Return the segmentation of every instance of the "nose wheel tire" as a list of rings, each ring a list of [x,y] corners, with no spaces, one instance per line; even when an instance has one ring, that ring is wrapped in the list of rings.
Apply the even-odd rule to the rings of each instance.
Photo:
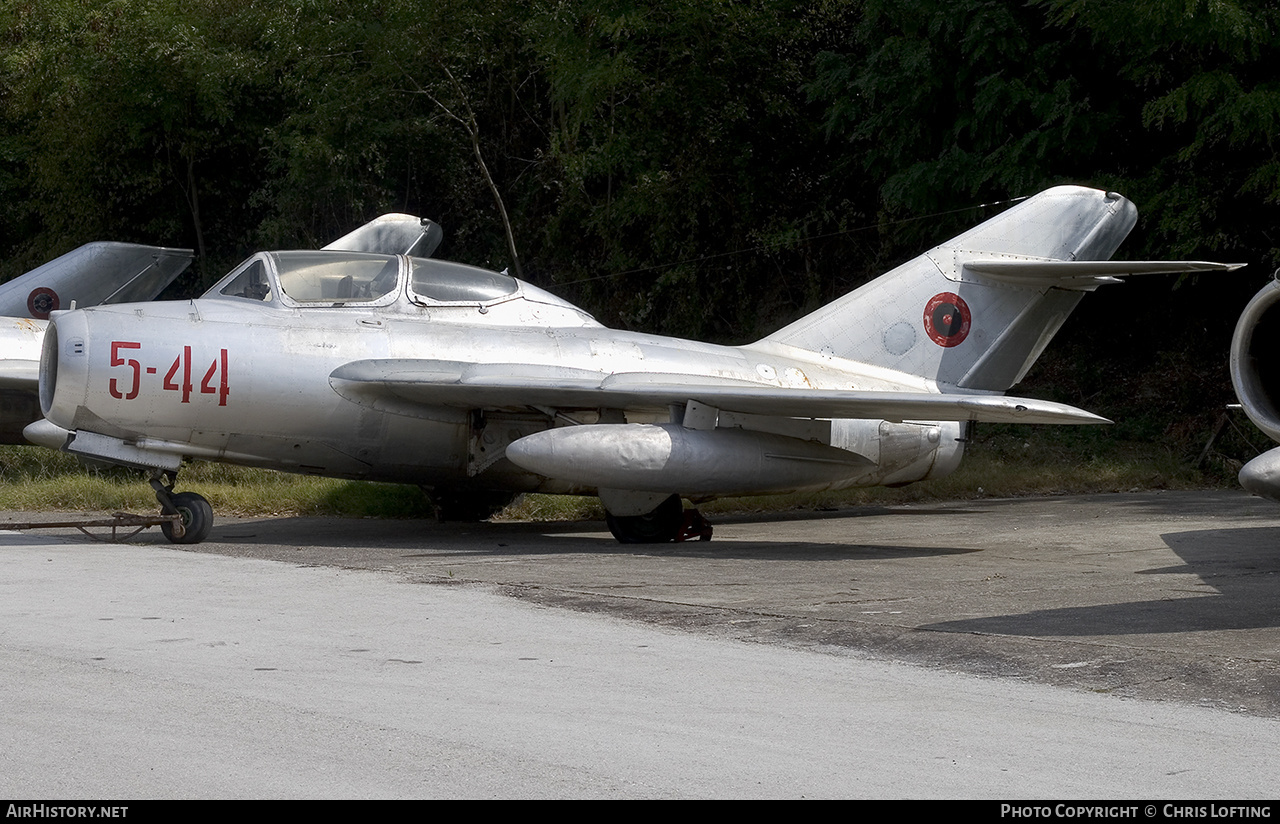
[[[207,537],[213,524],[213,514],[211,506],[203,496],[192,492],[184,492],[171,495],[169,500],[182,518],[183,531],[181,536],[175,537],[175,530],[172,523],[166,522],[161,525],[162,532],[171,543],[180,544],[198,544]]]

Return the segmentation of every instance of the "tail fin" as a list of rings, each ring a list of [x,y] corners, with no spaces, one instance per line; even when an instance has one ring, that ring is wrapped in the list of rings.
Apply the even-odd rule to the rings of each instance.
[[[84,245],[0,286],[0,316],[47,318],[52,310],[69,308],[73,300],[81,307],[110,303],[149,301],[157,295],[179,274],[188,267],[192,259],[192,250],[148,246],[116,242],[95,242]]]
[[[931,378],[948,387],[977,391],[1005,391],[1022,378],[1084,294],[1100,284],[1115,281],[1115,275],[1167,269],[1132,270],[1129,264],[1087,262],[1107,260],[1132,229],[1138,216],[1133,204],[1118,194],[1065,185],[1042,192],[765,338],[771,341]]]

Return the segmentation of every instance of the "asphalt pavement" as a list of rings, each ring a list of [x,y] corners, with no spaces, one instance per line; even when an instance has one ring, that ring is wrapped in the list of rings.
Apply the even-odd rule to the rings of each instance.
[[[151,532],[126,545],[94,544],[68,533],[0,533],[0,795],[19,797],[890,797],[1264,798],[1273,796],[1280,749],[1280,508],[1237,492],[1172,492],[981,501],[721,518],[712,542],[649,546],[618,546],[601,523],[479,524],[297,518],[219,521],[206,544],[176,549]],[[33,517],[0,512],[2,522]]]

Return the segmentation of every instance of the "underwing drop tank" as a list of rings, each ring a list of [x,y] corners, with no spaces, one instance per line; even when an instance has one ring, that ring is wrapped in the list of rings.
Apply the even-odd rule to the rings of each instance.
[[[750,430],[718,428],[708,430],[692,429],[676,424],[577,425],[548,430],[523,437],[507,446],[506,457],[525,470],[587,487],[655,492],[676,492],[690,498],[777,493],[857,483],[866,476],[879,474],[877,462],[859,453],[814,441]],[[926,475],[931,467],[940,440],[937,427],[914,427],[922,433],[912,451],[914,457],[927,457]]]

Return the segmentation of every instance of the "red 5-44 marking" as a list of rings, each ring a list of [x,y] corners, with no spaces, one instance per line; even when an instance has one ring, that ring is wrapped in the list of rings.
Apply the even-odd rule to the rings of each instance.
[[[127,392],[122,390],[120,380],[113,376],[109,382],[109,393],[116,399],[132,400],[139,396],[142,371],[140,361],[130,358],[126,359],[121,350],[141,350],[141,343],[129,341],[113,341],[111,345],[111,367],[128,366],[131,377],[124,380],[131,382]],[[191,346],[184,346],[181,354],[176,357],[165,375],[162,385],[163,390],[181,392],[181,403],[189,403],[195,390],[192,382],[193,366]],[[205,372],[199,386],[199,394],[215,394],[219,397],[218,406],[226,406],[229,393],[228,368],[228,350],[222,347]],[[147,374],[155,374],[158,370],[154,367],[146,367]]]
[[[132,370],[132,383],[130,391],[126,394],[119,390],[116,377],[109,380],[109,391],[113,398],[131,400],[136,398],[139,392],[141,368],[138,360],[128,359],[127,364]],[[114,367],[126,364],[126,360],[119,352],[123,349],[140,349],[142,345],[138,342],[115,341],[111,345],[111,360],[110,365]]]

